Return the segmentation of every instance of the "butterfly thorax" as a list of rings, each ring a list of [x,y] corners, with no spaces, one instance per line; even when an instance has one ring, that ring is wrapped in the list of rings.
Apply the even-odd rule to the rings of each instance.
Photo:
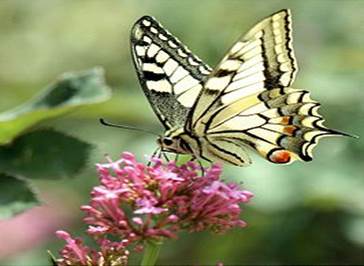
[[[159,137],[157,140],[158,145],[160,146],[163,151],[171,152],[179,154],[190,154],[195,156],[199,155],[194,153],[194,152],[198,146],[198,140],[194,137],[189,134],[182,128],[175,128],[177,129],[172,129],[165,132],[164,136]]]

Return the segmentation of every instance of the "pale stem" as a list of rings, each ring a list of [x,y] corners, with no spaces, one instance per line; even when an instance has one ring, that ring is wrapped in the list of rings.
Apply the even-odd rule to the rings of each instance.
[[[149,241],[147,242],[146,243],[143,258],[141,264],[141,266],[154,266],[157,260],[162,242],[153,242]]]

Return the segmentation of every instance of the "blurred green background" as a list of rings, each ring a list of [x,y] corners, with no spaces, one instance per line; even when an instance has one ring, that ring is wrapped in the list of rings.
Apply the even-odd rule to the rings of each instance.
[[[364,137],[363,71],[364,65],[364,0],[320,1],[316,0],[302,1],[220,1],[214,0],[190,1],[55,0],[0,0],[0,112],[24,102],[63,72],[101,66],[105,68],[108,83],[113,89],[112,101],[92,106],[55,120],[43,123],[41,127],[52,127],[96,145],[86,170],[80,175],[57,181],[34,181],[46,206],[32,210],[13,219],[0,222],[0,265],[47,265],[47,248],[55,253],[64,243],[54,237],[54,231],[61,228],[83,237],[85,226],[80,222],[82,214],[78,206],[87,203],[89,190],[97,181],[94,164],[103,160],[105,152],[116,159],[122,151],[131,151],[144,161],[144,154],[151,154],[156,146],[154,138],[145,134],[101,127],[96,119],[103,117],[120,123],[163,132],[140,88],[132,65],[129,48],[129,31],[135,21],[142,15],[153,15],[195,53],[211,66],[215,65],[237,38],[261,19],[283,8],[290,8],[293,16],[294,47],[300,69],[294,87],[309,89],[314,99],[322,103],[321,113],[328,119],[325,125]],[[181,235],[177,241],[168,241],[163,248],[159,263],[166,265],[210,265],[222,261],[225,265],[264,264],[364,264],[364,144],[362,139],[334,138],[322,140],[315,151],[315,159],[309,163],[296,163],[289,166],[276,166],[253,155],[253,165],[247,168],[225,167],[225,178],[243,181],[245,187],[255,193],[255,198],[245,209],[243,216],[250,226],[219,236],[203,233]],[[139,256],[132,256],[131,263],[138,262]]]

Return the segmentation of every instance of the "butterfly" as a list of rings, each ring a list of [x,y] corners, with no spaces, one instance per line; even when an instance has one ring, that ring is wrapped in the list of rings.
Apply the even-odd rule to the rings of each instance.
[[[157,141],[162,150],[179,154],[189,154],[196,158],[214,162],[223,162],[244,167],[252,162],[246,150],[252,149],[272,163],[287,164],[297,160],[312,161],[312,151],[320,138],[328,136],[348,136],[348,134],[327,128],[322,124],[324,120],[318,112],[320,104],[312,99],[308,91],[291,87],[297,71],[297,65],[292,45],[291,22],[291,15],[288,8],[275,13],[259,22],[237,41],[214,69],[205,64],[174,36],[152,17],[144,16],[135,23],[131,31],[131,53],[140,84],[154,111],[165,128],[165,133]]]

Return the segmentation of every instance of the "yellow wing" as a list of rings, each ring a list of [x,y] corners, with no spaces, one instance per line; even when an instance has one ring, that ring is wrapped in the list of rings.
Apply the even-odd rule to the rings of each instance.
[[[202,88],[202,80],[205,79],[210,72],[210,67],[204,63],[176,38],[171,34],[159,23],[152,17],[148,16],[144,16],[137,21],[134,25],[131,32],[131,49],[134,65],[141,85],[145,94],[153,109],[164,126],[167,130],[176,127],[183,127],[187,121],[187,116]]]
[[[215,110],[220,106],[230,103],[240,98],[244,97],[273,88],[290,86],[294,79],[297,67],[291,43],[291,20],[289,10],[282,10],[268,17],[253,27],[248,33],[238,40],[215,69],[209,76],[204,85],[204,88],[198,100],[193,107],[189,128],[193,128],[206,114]]]
[[[225,160],[236,165],[243,165],[248,163],[244,149],[247,146],[254,149],[262,156],[271,162],[283,164],[290,163],[297,159],[308,161],[312,160],[312,151],[321,137],[333,135],[348,135],[331,129],[327,128],[322,124],[324,120],[318,112],[320,104],[311,99],[308,91],[289,88],[277,88],[240,99],[215,111],[204,124],[199,126],[199,134],[203,134],[210,144],[218,141],[225,151],[230,151],[235,147],[234,155],[224,154]],[[236,146],[242,147],[238,150]],[[222,153],[218,156],[222,157]],[[240,162],[237,158],[241,158]]]
[[[307,91],[294,89],[289,87],[294,79],[297,68],[291,43],[291,22],[289,10],[282,10],[263,20],[255,26],[231,48],[215,70],[209,76],[199,97],[190,114],[191,118],[186,126],[186,131],[190,130],[194,135],[204,139],[203,155],[209,159],[223,161],[242,166],[251,163],[244,147],[252,148],[269,161],[282,164],[289,163],[297,159],[308,161],[312,159],[312,150],[320,137],[331,135],[347,135],[327,128],[322,125],[323,119],[318,113],[319,104],[311,99]]]

